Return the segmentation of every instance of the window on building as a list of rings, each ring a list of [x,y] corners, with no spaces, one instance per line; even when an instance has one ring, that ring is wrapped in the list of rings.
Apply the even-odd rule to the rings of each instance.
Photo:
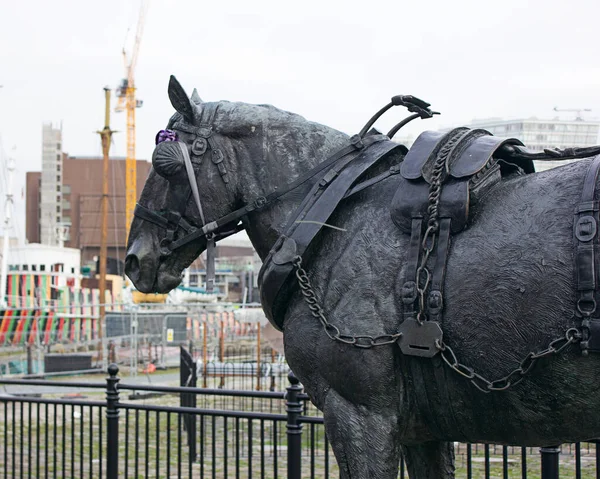
[[[24,264],[23,266],[22,264],[22,270],[24,271],[28,271],[28,265]]]
[[[32,271],[37,271],[37,265],[32,265]]]
[[[61,181],[61,176],[59,175],[57,175],[56,180],[59,184]]]
[[[61,209],[60,211],[60,205],[57,205],[56,210],[57,213],[60,213]]]
[[[57,171],[61,171],[61,166],[59,163],[57,166]]]
[[[73,266],[71,269],[71,273],[74,274],[75,273],[75,269]]]
[[[61,186],[59,185],[57,185],[57,191],[60,192],[61,190]]]
[[[40,271],[45,271],[45,265],[43,264],[41,265],[40,266]]]
[[[57,163],[59,163],[61,159],[61,155],[59,154],[57,154],[57,159],[56,157]]]
[[[61,143],[59,142],[57,142],[57,149],[60,150],[61,148]]]

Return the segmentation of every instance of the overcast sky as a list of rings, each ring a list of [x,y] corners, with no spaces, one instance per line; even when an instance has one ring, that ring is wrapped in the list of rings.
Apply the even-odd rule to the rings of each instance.
[[[169,74],[175,74],[190,94],[195,86],[204,100],[226,100],[271,104],[352,134],[358,131],[368,118],[395,94],[412,94],[427,100],[443,115],[426,123],[413,123],[407,133],[470,122],[475,117],[554,117],[553,108],[592,108],[591,118],[600,116],[600,2],[596,0],[505,0],[501,2],[445,0],[359,2],[343,1],[238,1],[150,0],[136,76],[139,97],[145,105],[137,111],[137,157],[149,160],[156,131],[164,127],[173,111],[166,93]],[[101,155],[100,140],[94,132],[103,126],[104,85],[116,87],[124,73],[121,51],[128,33],[131,46],[140,0],[66,1],[0,1],[0,134],[4,151],[17,159],[16,191],[20,193],[26,172],[41,169],[41,132],[43,121],[62,122],[64,150],[72,155]],[[125,134],[116,134],[112,155],[125,156]],[[402,118],[402,111],[395,111],[377,125],[384,131]],[[113,114],[112,128],[125,131],[125,113]]]

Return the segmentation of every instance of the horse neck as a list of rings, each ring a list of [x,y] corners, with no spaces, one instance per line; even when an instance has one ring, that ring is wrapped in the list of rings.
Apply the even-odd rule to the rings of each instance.
[[[286,186],[337,151],[348,143],[348,136],[338,131],[316,123],[308,122],[300,118],[292,124],[269,125],[263,132],[263,156],[261,166],[251,162],[243,162],[250,166],[245,172],[243,189],[245,202],[249,202],[259,196],[265,196],[272,192],[284,190]],[[264,259],[279,236],[284,233],[291,216],[299,205],[314,181],[309,181],[306,185],[283,196],[263,210],[251,213],[245,221],[245,225],[248,235],[261,259]]]

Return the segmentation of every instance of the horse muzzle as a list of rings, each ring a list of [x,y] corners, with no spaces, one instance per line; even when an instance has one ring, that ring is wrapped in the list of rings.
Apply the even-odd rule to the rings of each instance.
[[[158,268],[157,259],[153,257],[152,251],[148,248],[144,248],[139,241],[134,241],[127,251],[125,262],[125,273],[133,283],[138,290],[144,293],[149,293],[154,292]]]

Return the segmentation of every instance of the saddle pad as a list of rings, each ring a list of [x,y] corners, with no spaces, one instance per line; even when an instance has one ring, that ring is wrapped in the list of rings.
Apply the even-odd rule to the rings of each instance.
[[[465,178],[473,176],[484,169],[492,159],[495,152],[506,144],[524,146],[520,140],[513,138],[502,138],[493,136],[488,131],[481,129],[469,129],[462,126],[447,133],[431,131],[423,132],[417,139],[403,161],[400,172],[403,177],[410,180],[415,180],[423,177],[429,184],[431,180],[431,174],[432,166],[440,151],[450,138],[462,135],[448,157],[446,165],[446,173],[455,178]]]
[[[412,218],[427,218],[429,191],[421,180],[407,180],[400,177],[400,182],[393,198],[390,211],[393,222],[399,227],[401,231],[407,234],[411,233]],[[451,233],[458,233],[466,227],[469,210],[469,189],[468,180],[450,180],[442,186],[439,208],[439,218],[451,218]]]

